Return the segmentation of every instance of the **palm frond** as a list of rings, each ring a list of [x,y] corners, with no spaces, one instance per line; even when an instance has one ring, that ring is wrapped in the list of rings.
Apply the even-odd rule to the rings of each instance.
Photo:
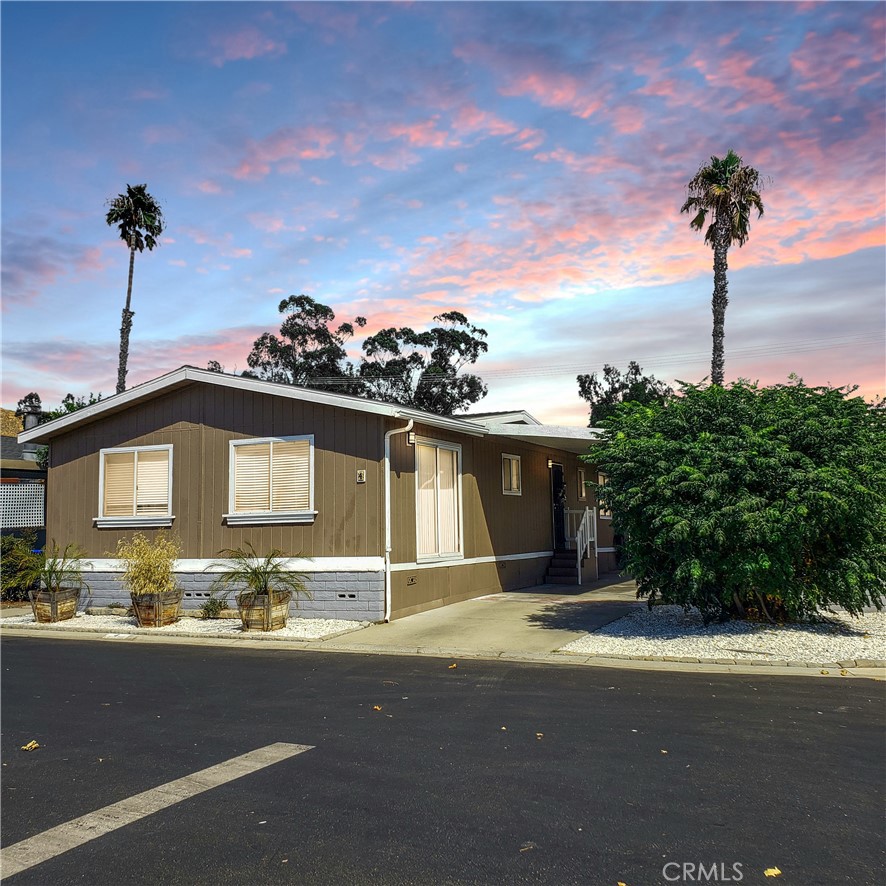
[[[291,591],[294,597],[304,596],[310,599],[311,595],[305,585],[306,575],[285,568],[286,555],[276,548],[263,557],[258,554],[251,542],[246,541],[244,548],[222,550],[218,554],[225,559],[213,562],[207,569],[218,568],[222,570],[211,586],[212,594],[217,593],[225,597],[232,591],[249,592],[260,595],[265,595],[275,591]]]

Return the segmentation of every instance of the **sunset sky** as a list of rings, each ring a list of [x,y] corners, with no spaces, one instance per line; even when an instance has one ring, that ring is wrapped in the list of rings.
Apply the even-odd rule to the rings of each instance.
[[[884,4],[880,3],[2,3],[2,404],[9,407],[30,390],[54,407],[66,392],[113,394],[129,251],[104,220],[107,199],[143,181],[163,205],[168,226],[160,248],[136,256],[129,384],[134,385],[185,363],[241,371],[254,338],[279,326],[278,302],[300,292],[332,306],[341,322],[365,314],[369,333],[388,325],[426,326],[439,312],[456,308],[488,331],[489,353],[475,366],[490,388],[476,410],[524,408],[546,422],[585,424],[588,408],[578,397],[575,375],[634,360],[664,380],[700,380],[709,373],[712,252],[679,212],[689,179],[706,159],[732,148],[766,177],[765,216],[752,222],[749,244],[730,250],[730,303],[726,318],[726,377],[779,382],[795,371],[809,383],[858,384],[868,397],[884,393],[884,328],[886,324]]]

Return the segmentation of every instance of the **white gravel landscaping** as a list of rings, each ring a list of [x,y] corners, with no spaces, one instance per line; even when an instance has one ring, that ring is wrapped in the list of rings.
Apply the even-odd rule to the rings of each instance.
[[[258,631],[243,632],[241,624],[237,619],[209,619],[182,617],[174,624],[158,628],[140,628],[134,616],[88,615],[79,612],[75,618],[52,624],[40,624],[39,629],[102,631],[124,634],[137,633],[158,634],[167,633],[227,637],[240,636],[255,639],[266,637],[300,640],[312,640],[353,631],[368,626],[369,622],[335,619],[289,618],[286,627],[264,634]],[[4,617],[0,623],[5,627],[31,626],[38,627],[32,615]]]
[[[762,660],[833,663],[854,660],[886,660],[886,612],[875,612],[855,618],[845,614],[827,614],[821,622],[784,625],[737,622],[703,624],[701,614],[695,609],[686,614],[680,606],[655,606],[650,610],[644,607],[562,647],[559,652],[597,655],[686,657],[704,659]]]

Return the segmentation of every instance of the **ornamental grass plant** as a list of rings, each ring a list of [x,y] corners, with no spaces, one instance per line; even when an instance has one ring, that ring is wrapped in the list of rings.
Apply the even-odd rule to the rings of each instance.
[[[223,570],[211,586],[213,593],[221,593],[223,600],[232,591],[237,592],[238,603],[240,598],[248,595],[261,596],[290,592],[297,604],[299,596],[312,598],[305,585],[306,575],[285,568],[286,555],[276,548],[262,558],[250,542],[246,542],[244,548],[226,549],[218,552],[225,560],[213,562],[210,568],[219,568]]]
[[[174,572],[174,563],[180,553],[181,545],[177,538],[159,530],[153,540],[138,532],[130,539],[121,539],[117,544],[116,555],[123,565],[123,571],[120,577],[124,585],[133,597],[138,597],[177,590],[177,584]]]

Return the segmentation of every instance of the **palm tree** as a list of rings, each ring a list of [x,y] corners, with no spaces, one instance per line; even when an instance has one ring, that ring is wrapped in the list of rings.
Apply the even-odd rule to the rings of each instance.
[[[159,244],[158,238],[164,229],[161,205],[146,191],[146,184],[131,186],[127,184],[126,193],[108,201],[107,225],[118,225],[120,236],[130,249],[128,285],[126,301],[122,314],[117,386],[116,393],[122,393],[125,389],[130,335],[134,313],[130,309],[135,253],[147,247],[149,251]]]
[[[765,211],[760,194],[762,182],[759,172],[752,167],[744,165],[740,156],[730,149],[724,158],[712,156],[709,165],[702,165],[688,185],[688,197],[680,212],[697,212],[690,225],[694,230],[702,230],[710,212],[711,220],[705,234],[705,242],[712,246],[714,253],[714,285],[712,301],[713,325],[712,340],[711,383],[722,386],[724,375],[724,323],[727,304],[727,256],[729,247],[735,242],[741,247],[749,238],[751,209],[756,209],[760,218]]]

